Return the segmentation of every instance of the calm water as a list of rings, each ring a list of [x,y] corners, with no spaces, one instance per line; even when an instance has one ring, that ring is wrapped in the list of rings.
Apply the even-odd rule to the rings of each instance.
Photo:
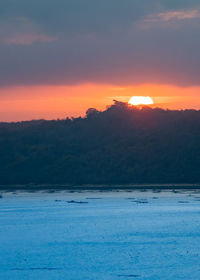
[[[0,280],[7,280],[42,279],[49,280],[104,280],[130,279],[167,280],[175,279],[196,280],[200,279],[200,193],[196,191],[175,193],[168,191],[158,193],[150,191],[146,192],[132,191],[134,192],[88,192],[74,193],[66,192],[46,193],[42,192],[32,193],[2,193],[3,197],[0,201]],[[72,200],[86,203],[67,203]]]

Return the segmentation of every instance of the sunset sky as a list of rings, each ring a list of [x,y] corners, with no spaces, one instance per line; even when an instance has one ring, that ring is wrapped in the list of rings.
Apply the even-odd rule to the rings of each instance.
[[[132,95],[151,96],[155,102],[155,106],[173,109],[194,108],[200,110],[200,0],[71,0],[1,0],[0,9],[0,121],[15,121],[45,118],[54,119],[82,115],[89,106],[102,110],[115,99],[122,101],[128,101]]]

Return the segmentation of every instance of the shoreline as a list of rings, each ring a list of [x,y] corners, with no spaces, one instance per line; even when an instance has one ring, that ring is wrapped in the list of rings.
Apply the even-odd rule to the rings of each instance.
[[[106,190],[110,191],[119,190],[200,190],[200,184],[123,184],[119,185],[93,184],[95,185],[89,184],[78,185],[62,184],[40,184],[36,185],[32,184],[27,184],[23,185],[0,185],[0,191],[14,191],[18,190],[31,191],[41,191],[43,190],[52,191],[71,190],[69,191],[92,190],[97,190],[95,191],[102,190]]]

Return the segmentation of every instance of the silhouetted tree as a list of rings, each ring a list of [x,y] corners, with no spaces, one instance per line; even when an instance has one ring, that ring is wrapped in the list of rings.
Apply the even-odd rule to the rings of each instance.
[[[93,108],[89,108],[86,112],[86,114],[87,118],[92,116],[96,116],[99,112],[97,109]]]

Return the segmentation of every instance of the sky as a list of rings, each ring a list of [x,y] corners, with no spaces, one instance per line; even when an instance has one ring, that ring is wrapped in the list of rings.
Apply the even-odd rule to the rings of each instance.
[[[1,0],[0,7],[0,121],[15,121],[37,119],[55,119],[83,115],[87,108],[92,107],[102,110],[115,99],[122,101],[128,101],[131,96],[136,95],[151,96],[158,107],[173,109],[180,109],[189,108],[200,109],[200,0],[61,0]]]

